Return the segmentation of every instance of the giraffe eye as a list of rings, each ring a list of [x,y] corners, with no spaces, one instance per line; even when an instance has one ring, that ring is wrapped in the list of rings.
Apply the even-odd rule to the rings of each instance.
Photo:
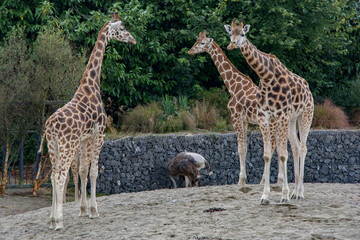
[[[205,43],[206,42],[201,42],[201,45],[204,45]]]

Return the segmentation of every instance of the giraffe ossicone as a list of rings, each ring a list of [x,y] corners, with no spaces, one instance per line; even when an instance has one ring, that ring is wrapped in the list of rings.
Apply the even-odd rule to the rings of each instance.
[[[96,197],[96,181],[98,174],[98,160],[100,151],[104,141],[104,134],[106,126],[106,114],[102,104],[100,86],[101,68],[104,54],[108,41],[111,39],[132,44],[136,44],[136,40],[125,28],[125,24],[121,21],[118,13],[112,13],[112,20],[106,22],[100,31],[79,87],[74,96],[66,105],[59,109],[47,119],[39,152],[42,151],[42,145],[46,136],[49,154],[52,166],[51,180],[53,189],[52,208],[50,217],[51,221],[50,228],[63,229],[63,200],[67,175],[71,164],[79,158],[79,173],[81,181],[80,212],[80,216],[98,217],[99,215],[97,208]],[[88,208],[86,201],[86,191],[87,177],[90,165],[91,200]]]
[[[265,53],[260,51],[246,38],[246,34],[251,26],[244,28],[241,21],[238,26],[233,19],[231,26],[227,25],[223,26],[230,35],[230,43],[227,49],[239,48],[249,65],[257,74],[260,78],[260,83],[259,90],[256,97],[260,129],[263,135],[264,147],[264,157],[265,163],[264,174],[265,178],[264,190],[261,199],[261,204],[268,204],[270,191],[270,163],[272,155],[276,147],[283,173],[283,180],[282,197],[281,202],[285,202],[289,201],[289,190],[287,178],[287,161],[288,157],[287,146],[287,139],[289,139],[294,159],[295,188],[292,194],[292,198],[299,199],[303,198],[304,186],[303,187],[304,165],[307,150],[306,143],[312,120],[314,107],[313,98],[308,84],[306,80],[291,72],[273,55]],[[298,124],[300,138],[298,138],[296,131],[296,124]]]

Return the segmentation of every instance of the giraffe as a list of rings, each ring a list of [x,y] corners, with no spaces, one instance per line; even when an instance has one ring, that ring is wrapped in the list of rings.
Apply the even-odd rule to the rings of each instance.
[[[282,202],[289,202],[289,189],[287,179],[287,161],[288,157],[287,146],[287,139],[289,139],[293,154],[294,160],[295,188],[292,194],[292,198],[299,199],[303,199],[304,185],[303,187],[304,164],[307,151],[306,143],[312,120],[314,107],[313,98],[306,80],[291,72],[273,55],[259,51],[254,45],[250,43],[245,34],[249,31],[250,25],[243,26],[242,20],[237,26],[234,19],[231,25],[224,25],[225,29],[230,35],[231,42],[227,48],[231,50],[238,47],[248,63],[261,79],[258,93],[256,97],[259,121],[260,128],[263,136],[264,146],[264,158],[265,164],[264,173],[265,179],[264,190],[261,199],[261,204],[269,204],[270,185],[269,187],[270,162],[274,149],[271,143],[275,141],[276,147],[282,167],[283,175]],[[298,138],[296,131],[296,123],[298,124],[300,137]]]
[[[199,33],[199,37],[187,54],[193,55],[197,53],[207,52],[211,57],[221,76],[231,96],[227,106],[231,115],[232,124],[236,133],[238,145],[238,151],[240,163],[240,167],[239,180],[238,184],[243,187],[245,186],[247,177],[246,172],[246,165],[245,163],[247,151],[247,134],[248,124],[258,124],[256,101],[256,95],[258,88],[249,77],[243,74],[235,68],[233,64],[229,60],[215,41],[211,38],[206,38],[206,31],[204,31]]]
[[[63,205],[64,187],[69,169],[71,164],[75,161],[79,154],[80,158],[79,163],[79,173],[81,180],[80,212],[79,216],[88,216],[94,218],[99,216],[96,200],[96,181],[98,174],[98,161],[99,155],[104,139],[104,133],[106,125],[106,114],[101,102],[100,85],[101,67],[104,54],[108,41],[111,39],[136,45],[136,41],[133,37],[125,28],[125,24],[121,21],[118,13],[111,13],[112,17],[111,21],[107,21],[101,29],[79,86],[74,96],[66,105],[59,109],[47,119],[42,139],[42,143],[46,135],[49,154],[52,165],[51,179],[53,190],[50,230],[55,227],[55,230],[63,229]],[[89,169],[89,162],[91,162],[90,174],[91,192],[91,196],[88,215],[88,207],[86,201],[86,192],[87,176]],[[43,151],[41,144],[39,152]],[[88,150],[91,144],[90,153]]]

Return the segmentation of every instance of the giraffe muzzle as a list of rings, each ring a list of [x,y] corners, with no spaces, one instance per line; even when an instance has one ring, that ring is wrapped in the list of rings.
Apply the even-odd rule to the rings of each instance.
[[[190,55],[194,55],[195,54],[193,50],[189,50],[188,53]]]
[[[234,43],[230,43],[227,48],[228,52],[229,51],[233,50],[236,46]]]
[[[136,44],[136,40],[134,39],[132,40],[131,40],[127,43],[135,45]]]

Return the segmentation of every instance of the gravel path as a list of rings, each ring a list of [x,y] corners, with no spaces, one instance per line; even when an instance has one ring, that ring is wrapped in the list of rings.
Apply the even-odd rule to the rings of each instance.
[[[72,202],[64,204],[64,231],[56,232],[49,229],[49,222],[50,206],[32,211],[0,217],[0,239],[199,239],[203,240],[212,239],[346,239],[360,239],[360,184],[313,184],[307,183],[305,187],[305,200],[301,201],[292,200],[290,204],[278,204],[281,197],[281,190],[279,186],[273,185],[270,197],[271,204],[264,206],[259,204],[263,186],[259,185],[250,185],[242,190],[238,185],[212,186],[184,189],[167,189],[134,193],[127,193],[98,197],[98,207],[101,216],[96,219],[78,218],[79,208],[78,203]],[[291,183],[290,189],[294,188]]]

